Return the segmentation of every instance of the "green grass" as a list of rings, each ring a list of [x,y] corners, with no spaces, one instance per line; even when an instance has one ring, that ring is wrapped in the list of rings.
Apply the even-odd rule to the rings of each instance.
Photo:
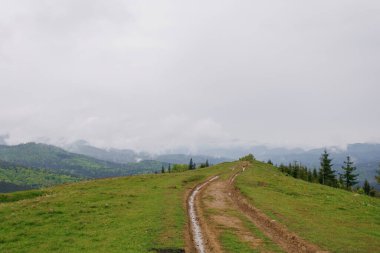
[[[222,228],[223,232],[221,234],[219,239],[224,250],[228,252],[276,252],[281,253],[279,252],[284,252],[281,248],[259,230],[246,216],[236,210],[229,210],[228,215],[235,217],[239,219],[243,222],[243,226],[247,228],[251,232],[255,239],[259,239],[263,241],[255,248],[252,248],[247,242],[243,241],[239,237],[235,232],[234,229],[226,228]],[[216,210],[212,210],[208,210],[208,215],[211,215]]]
[[[313,184],[285,176],[272,166],[255,161],[252,166],[236,179],[236,185],[240,190],[253,204],[272,218],[284,224],[292,231],[296,232],[302,237],[333,252],[378,252],[380,248],[380,199],[371,198],[367,196],[354,194],[354,193],[328,187],[317,184]]]
[[[0,252],[140,252],[155,252],[151,249],[166,249],[179,250],[184,248],[184,234],[186,222],[186,214],[184,198],[186,191],[207,178],[216,174],[221,174],[221,178],[225,179],[234,172],[230,169],[238,163],[225,163],[214,167],[179,173],[134,176],[87,181],[52,187],[41,190],[27,191],[0,195]],[[287,177],[273,167],[256,161],[254,165],[236,178],[236,183],[242,192],[254,205],[304,238],[332,252],[376,252],[380,247],[380,200]],[[234,231],[225,231],[221,235],[222,246],[229,252],[255,252],[248,244],[241,242]],[[273,252],[281,251],[247,220],[241,217],[246,227],[257,237],[264,240],[263,247],[256,249]]]
[[[239,252],[240,253],[257,253],[261,252],[260,250],[251,248],[248,243],[241,242],[237,235],[232,232],[228,231],[225,231],[221,234],[220,239],[223,247],[226,252],[231,253]]]
[[[24,194],[24,200],[8,203],[0,203],[0,252],[136,252],[155,252],[150,249],[184,249],[184,233],[186,221],[186,214],[184,198],[185,191],[208,177],[220,173],[229,173],[230,164],[224,164],[219,166],[180,173],[135,176],[87,181],[72,184],[57,186],[40,191],[37,197],[32,196],[32,190],[22,193],[6,194],[11,198],[16,198],[17,194]]]
[[[259,249],[263,251],[261,252],[284,252],[281,248],[270,239],[266,236],[263,233],[260,229],[259,229],[250,221],[244,216],[241,213],[240,215],[241,219],[244,223],[245,226],[251,231],[255,238],[261,239],[262,241],[262,245],[260,245]]]
[[[31,199],[36,197],[41,196],[45,194],[45,192],[41,190],[27,190],[29,191],[24,191],[16,192],[9,194],[0,194],[0,203],[15,202],[21,200],[27,199]]]

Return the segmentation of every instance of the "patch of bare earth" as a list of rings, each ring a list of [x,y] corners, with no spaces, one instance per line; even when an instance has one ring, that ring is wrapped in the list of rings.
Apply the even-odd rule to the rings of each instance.
[[[234,169],[235,173],[229,179],[224,181],[220,179],[211,182],[201,190],[195,200],[195,205],[201,230],[206,252],[211,252],[216,253],[223,252],[219,239],[222,232],[227,231],[233,232],[243,242],[247,243],[253,249],[257,249],[261,251],[265,251],[263,241],[255,236],[244,224],[241,218],[241,214],[247,218],[269,238],[286,252],[324,252],[319,247],[304,240],[294,233],[288,231],[286,227],[271,219],[262,212],[250,204],[233,185],[236,177],[243,173],[248,166],[245,163],[239,168]],[[195,248],[189,245],[186,252],[194,252]],[[187,237],[187,246],[189,242],[189,237]]]
[[[199,218],[206,243],[208,252],[223,252],[223,248],[221,246],[218,238],[223,231],[230,231],[237,235],[240,241],[247,243],[254,249],[259,248],[264,242],[260,239],[255,237],[248,228],[245,227],[243,221],[236,214],[238,208],[231,197],[231,194],[229,184],[229,180],[223,181],[219,179],[211,183],[203,189],[198,200],[198,208]]]
[[[305,252],[312,253],[319,252],[317,253],[328,252],[322,250],[316,245],[309,242],[303,239],[296,234],[290,231],[283,225],[274,220],[267,216],[261,211],[250,204],[240,193],[233,185],[233,181],[236,177],[230,182],[230,194],[231,198],[240,211],[246,215],[256,227],[257,227],[269,238],[277,244],[284,250],[287,252],[303,253]]]

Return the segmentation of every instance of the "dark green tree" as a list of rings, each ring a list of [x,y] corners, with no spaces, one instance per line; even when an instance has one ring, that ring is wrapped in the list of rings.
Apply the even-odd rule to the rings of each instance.
[[[309,182],[313,182],[313,175],[311,170],[307,170],[307,181]]]
[[[358,183],[357,179],[358,175],[359,174],[354,174],[354,172],[356,169],[356,167],[352,165],[354,164],[351,160],[350,156],[347,156],[346,161],[344,161],[344,165],[342,168],[344,172],[341,176],[342,176],[343,185],[347,190],[351,189],[352,186]]]
[[[194,165],[193,160],[191,157],[189,164],[188,169],[191,170],[195,169],[195,163]]]
[[[364,192],[366,195],[370,195],[371,189],[371,187],[368,181],[366,180],[368,179],[365,179],[363,187]]]
[[[246,161],[251,162],[255,161],[255,159],[254,155],[250,153],[250,154],[247,155],[243,157],[239,158],[239,161]]]
[[[200,164],[200,168],[204,168],[209,167],[209,164],[207,159],[205,163],[202,163]]]
[[[171,173],[171,164],[169,164],[168,167],[168,173]]]
[[[376,171],[377,175],[376,174],[375,178],[378,184],[380,184],[380,163],[379,166],[379,170]]]
[[[313,177],[312,182],[318,182],[318,174],[316,168],[314,168],[312,174],[312,179]]]
[[[371,187],[371,189],[369,195],[369,196],[374,197],[376,196],[376,191],[374,187]]]
[[[273,163],[270,158],[267,162],[267,164],[273,165]]]
[[[299,168],[299,167],[295,164],[293,168],[292,169],[292,176],[295,178],[299,178],[300,173]]]
[[[346,190],[345,184],[343,179],[343,175],[341,174],[339,174],[338,183],[338,187],[341,188],[345,188]]]
[[[165,173],[165,169],[163,165],[162,164],[161,173]]]
[[[329,154],[326,149],[325,149],[323,154],[321,155],[320,160],[320,183],[326,185],[335,187],[337,185],[337,181],[335,175],[335,170],[332,169],[332,159],[329,158]]]

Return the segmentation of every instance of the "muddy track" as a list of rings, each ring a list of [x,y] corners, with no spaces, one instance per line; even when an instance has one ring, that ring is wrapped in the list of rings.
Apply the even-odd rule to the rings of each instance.
[[[201,253],[208,252],[223,252],[219,239],[221,228],[233,230],[242,241],[251,245],[251,247],[260,251],[267,251],[263,246],[262,240],[255,237],[244,225],[241,219],[227,214],[233,212],[242,214],[276,244],[286,252],[324,252],[319,247],[304,240],[294,233],[288,231],[286,227],[271,219],[258,209],[249,204],[249,203],[234,186],[235,179],[248,167],[246,163],[233,169],[237,171],[226,181],[220,180],[215,177],[198,186],[193,189],[187,201],[190,226],[190,233],[192,246],[188,247],[188,251]],[[206,210],[212,210],[216,211],[216,214],[209,215]]]
[[[203,241],[203,236],[199,220],[199,208],[197,208],[196,202],[197,202],[196,198],[197,198],[199,193],[206,185],[215,180],[218,179],[218,176],[215,176],[203,183],[195,187],[192,191],[189,197],[187,202],[188,204],[188,213],[190,221],[191,234],[192,240],[194,247],[198,253],[205,253],[206,251],[206,247],[204,239]]]
[[[270,218],[261,211],[250,204],[233,185],[235,178],[243,171],[240,171],[234,176],[230,182],[231,197],[235,204],[239,207],[240,211],[244,213],[263,233],[273,241],[278,244],[281,248],[287,252],[295,253],[301,252],[305,252],[309,253],[314,252],[322,253],[323,252],[328,252],[322,250],[316,245],[306,241],[293,232],[291,232],[283,225]]]

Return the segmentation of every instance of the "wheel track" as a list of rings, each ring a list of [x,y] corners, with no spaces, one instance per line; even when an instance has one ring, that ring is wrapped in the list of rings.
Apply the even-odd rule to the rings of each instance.
[[[303,252],[312,253],[326,253],[329,251],[323,251],[316,245],[306,241],[293,232],[291,232],[283,225],[270,218],[257,208],[251,205],[248,200],[244,197],[234,185],[234,181],[238,175],[242,173],[245,169],[236,173],[230,182],[231,198],[239,208],[242,213],[250,219],[253,224],[257,227],[269,238],[281,247],[284,251],[291,253],[305,253]]]
[[[191,193],[189,198],[188,201],[188,213],[190,221],[192,240],[194,244],[195,248],[198,253],[205,253],[206,251],[205,243],[204,242],[201,227],[199,221],[199,215],[197,211],[197,209],[195,205],[196,201],[196,198],[202,188],[203,188],[208,184],[213,181],[219,178],[219,176],[215,176],[203,183],[195,187]]]
[[[271,219],[258,209],[252,206],[241,194],[234,184],[236,177],[245,171],[248,166],[248,163],[243,163],[239,170],[232,175],[225,184],[228,191],[228,196],[233,202],[237,209],[243,214],[270,239],[281,247],[284,251],[292,253],[307,252],[318,252],[320,253],[328,251],[322,251],[317,245],[311,244],[294,233],[288,231],[286,227]],[[188,213],[189,215],[191,234],[193,246],[193,251],[200,253],[215,252],[205,245],[205,241],[209,241],[207,237],[212,233],[206,224],[201,224],[200,220],[205,221],[202,216],[200,208],[197,204],[199,201],[201,191],[207,187],[211,187],[214,180],[218,179],[218,176],[216,176],[195,187],[191,192],[187,202]],[[218,249],[217,252],[222,252],[219,245],[214,245],[214,247]],[[204,232],[207,232],[205,236]],[[213,237],[218,237],[214,235]]]

